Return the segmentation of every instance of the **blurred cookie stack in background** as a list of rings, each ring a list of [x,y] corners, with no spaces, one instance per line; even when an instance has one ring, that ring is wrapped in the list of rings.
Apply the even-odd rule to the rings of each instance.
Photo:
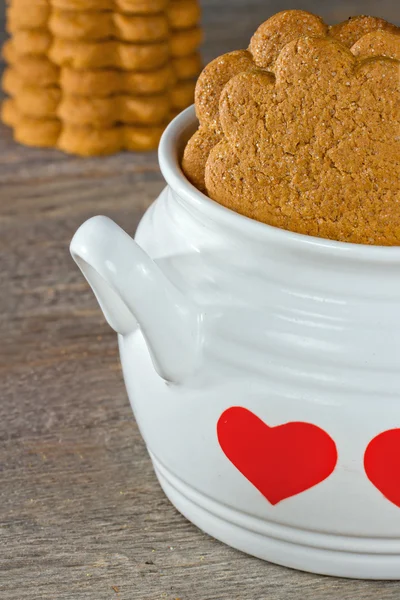
[[[3,77],[3,89],[10,96],[2,105],[2,120],[14,129],[14,138],[22,144],[38,146],[55,146],[60,135],[61,125],[57,117],[57,110],[61,95],[59,87],[59,68],[51,62],[47,56],[51,46],[52,37],[48,28],[50,13],[50,0],[12,0],[7,7],[7,30],[11,37],[4,46],[3,55],[8,64]]]
[[[60,67],[60,83],[62,97],[58,110],[58,115],[62,122],[62,130],[58,145],[63,151],[86,155],[112,153],[122,149],[133,150],[147,150],[155,147],[168,120],[170,111],[170,90],[173,84],[173,75],[169,47],[170,33],[165,0],[73,0],[50,0],[52,7],[48,25],[54,38],[49,53],[50,60]]]
[[[202,65],[199,47],[202,41],[202,31],[200,25],[200,8],[197,0],[170,0],[168,8],[169,25],[171,30],[171,51],[173,67],[176,78],[176,82],[172,91],[172,116],[176,115],[193,102],[196,79],[202,69]]]
[[[3,89],[11,97],[2,104],[2,120],[13,128],[15,140],[28,145],[57,147],[67,152],[85,156],[108,154],[121,150],[142,151],[156,148],[164,128],[172,117],[193,102],[195,80],[201,69],[201,61],[198,49],[203,37],[199,24],[200,12],[197,0],[10,0],[7,10],[7,29],[11,36],[4,46],[3,54],[8,65],[3,78]]]

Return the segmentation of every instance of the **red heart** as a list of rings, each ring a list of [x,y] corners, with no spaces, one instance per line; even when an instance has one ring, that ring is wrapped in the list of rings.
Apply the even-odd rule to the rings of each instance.
[[[292,422],[275,427],[270,427],[249,410],[241,407],[231,407],[222,414],[217,425],[217,433],[220,446],[227,457],[240,472],[259,490],[272,505],[306,490],[325,480],[334,470],[338,457],[335,443],[325,431],[313,424],[301,422]]]
[[[400,508],[400,428],[385,431],[376,436],[368,445],[364,455],[364,468],[368,478],[372,483],[386,498]]]

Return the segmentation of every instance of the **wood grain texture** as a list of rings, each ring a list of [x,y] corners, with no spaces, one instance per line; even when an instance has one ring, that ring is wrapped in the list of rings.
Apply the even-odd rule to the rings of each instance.
[[[262,600],[269,598],[276,600],[387,600],[400,598],[400,584],[337,580],[299,573],[258,561],[228,548],[198,531],[174,510],[160,490],[131,412],[122,381],[115,336],[105,323],[92,294],[69,257],[68,244],[78,224],[94,214],[107,214],[133,234],[142,213],[163,187],[155,154],[143,155],[124,154],[104,159],[82,160],[51,151],[27,149],[13,143],[9,130],[0,128],[0,586],[0,597],[9,600]],[[204,21],[207,33],[206,60],[230,49],[246,46],[251,33],[260,22],[285,5],[276,2],[233,0],[204,0]],[[291,6],[322,12],[332,22],[360,12],[372,12],[399,22],[399,3],[392,0],[315,2],[292,0]]]

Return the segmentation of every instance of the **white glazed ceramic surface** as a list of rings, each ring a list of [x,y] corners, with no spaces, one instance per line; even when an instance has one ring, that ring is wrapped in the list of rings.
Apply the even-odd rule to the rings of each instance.
[[[79,229],[71,245],[72,254],[94,290],[109,323],[118,333],[123,372],[130,401],[163,489],[177,509],[204,531],[239,549],[272,562],[313,572],[357,578],[400,578],[400,478],[400,337],[400,249],[351,245],[293,234],[247,219],[212,202],[188,183],[180,171],[179,158],[183,145],[196,126],[193,107],[176,118],[165,133],[160,146],[160,165],[168,186],[144,216],[136,236],[137,244],[105,217],[92,218]]]

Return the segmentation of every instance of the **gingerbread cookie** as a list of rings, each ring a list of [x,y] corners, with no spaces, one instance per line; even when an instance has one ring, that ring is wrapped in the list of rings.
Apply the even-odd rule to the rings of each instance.
[[[148,151],[153,150],[158,147],[159,142],[167,124],[165,122],[163,126],[145,127],[141,127],[125,126],[123,129],[123,147],[122,149],[130,151]]]
[[[196,112],[200,122],[199,132],[189,142],[185,150],[182,165],[189,180],[201,190],[205,191],[204,171],[212,141],[218,140],[220,136],[219,111],[219,101],[221,92],[226,83],[238,73],[267,65],[269,70],[274,71],[274,63],[280,52],[288,42],[305,36],[320,37],[346,36],[346,45],[350,38],[359,40],[370,31],[384,29],[398,32],[399,29],[383,20],[371,17],[356,17],[342,24],[329,28],[319,17],[305,11],[291,10],[276,14],[258,28],[250,43],[249,51],[240,50],[221,56],[210,63],[204,70],[198,80],[195,93]]]
[[[165,124],[161,126],[148,127],[120,126],[107,129],[93,129],[89,127],[85,127],[69,125],[64,126],[57,143],[58,148],[68,153],[76,154],[80,156],[94,156],[111,154],[122,150],[137,151],[147,151],[152,150],[157,147],[162,133],[165,128]]]
[[[6,27],[8,32],[12,34],[23,29],[44,29],[46,28],[50,13],[50,6],[48,1],[44,0],[36,0],[33,2],[30,0],[12,0],[12,3],[8,5],[6,10],[7,22]]]
[[[182,80],[175,85],[172,89],[170,95],[171,104],[173,110],[181,111],[193,103],[195,87],[195,81],[191,80]]]
[[[58,38],[53,41],[49,54],[50,60],[61,67],[71,67],[77,69],[117,68],[127,70],[148,71],[159,68],[167,63],[169,56],[169,44],[164,42],[153,44],[132,45],[114,41],[96,42],[87,42],[67,40]]]
[[[169,36],[169,26],[166,14],[140,15],[130,15],[113,12],[100,12],[96,13],[76,12],[69,10],[53,9],[49,21],[49,30],[53,35],[62,39],[92,41],[104,40],[111,38],[123,41],[137,43],[151,43],[166,40]]]
[[[43,119],[27,117],[21,113],[16,105],[14,100],[9,99],[2,102],[1,113],[1,118],[3,122],[13,128],[14,138],[19,143],[30,146],[39,147],[55,147],[61,131],[61,125],[58,119]]]
[[[168,0],[50,0],[50,4],[54,7],[66,10],[79,11],[110,11],[137,14],[143,14],[160,13],[165,11],[168,5]]]
[[[167,11],[169,21],[171,29],[188,29],[197,26],[200,21],[201,16],[201,12],[199,4],[197,0],[170,0]]]
[[[55,87],[50,87],[44,88],[32,85],[28,85],[21,80],[17,73],[11,69],[5,71],[3,78],[3,88],[13,100],[16,107],[20,113],[26,116],[34,118],[56,118],[58,106],[61,98],[61,92],[59,88]]]
[[[358,243],[392,244],[399,240],[394,230],[390,231],[391,223],[400,219],[400,205],[396,211],[395,197],[400,194],[400,182],[396,174],[400,167],[400,148],[393,125],[400,122],[400,98],[398,86],[398,63],[381,58],[359,64],[354,56],[342,45],[326,39],[303,38],[287,45],[278,57],[275,67],[275,77],[266,71],[243,73],[231,80],[222,92],[220,117],[225,138],[211,151],[206,167],[206,187],[210,197],[240,213],[275,226],[305,234]],[[370,104],[374,94],[388,98],[387,102]],[[379,137],[379,155],[374,152]],[[397,109],[391,100],[397,96]]]
[[[87,70],[81,71],[66,67],[61,68],[60,75],[60,87],[67,94],[72,95],[92,97],[107,97],[116,94],[147,95],[161,94],[172,87],[176,79],[172,68],[170,64],[152,71],[143,72],[127,71],[118,71],[113,69],[93,70]]]
[[[59,78],[59,68],[44,56],[40,56],[18,55],[12,40],[8,40],[4,45],[2,54],[6,62],[13,67],[20,77],[28,84],[32,83],[37,85],[39,81],[42,87],[46,87],[58,84]]]
[[[181,57],[189,55],[197,51],[202,42],[203,38],[202,28],[198,27],[192,27],[194,28],[173,31],[170,40],[170,52],[173,57]]]
[[[201,70],[202,64],[202,60],[200,54],[196,52],[192,54],[178,58],[173,58],[172,63],[173,69],[177,79],[188,79],[192,78],[197,77]]]
[[[63,123],[78,125],[86,125],[98,129],[107,129],[118,123],[145,125],[159,125],[167,120],[170,108],[170,103],[168,95],[162,95],[144,98],[125,95],[116,95],[105,98],[63,95],[56,113]]]
[[[368,22],[373,31],[366,31],[365,20],[360,21],[359,37],[354,32],[354,25],[346,34],[346,45],[336,40],[317,17],[283,13],[282,23],[289,25],[289,31],[280,31],[274,38],[270,24],[263,26],[250,45],[251,53],[240,53],[222,58],[230,65],[230,71],[216,61],[208,67],[200,78],[196,92],[196,106],[201,126],[186,148],[183,167],[191,181],[219,203],[240,213],[271,225],[300,233],[355,243],[400,245],[400,136],[400,116],[399,61],[386,57],[396,55],[398,30],[377,25],[376,19]],[[303,34],[306,21],[314,33],[311,37]],[[293,25],[299,23],[299,38],[294,37]],[[240,59],[245,67],[237,72],[234,66]],[[375,57],[362,59],[363,52]],[[347,48],[351,39],[355,52]],[[384,45],[386,56],[378,55]],[[274,20],[276,28],[280,19],[276,16]],[[268,71],[258,65],[268,65]],[[273,36],[277,45],[270,43]]]
[[[8,43],[12,44],[13,48],[12,52],[19,56],[45,56],[50,48],[52,41],[52,35],[45,29],[34,29],[30,30],[26,29],[22,29],[14,33],[12,40]]]

